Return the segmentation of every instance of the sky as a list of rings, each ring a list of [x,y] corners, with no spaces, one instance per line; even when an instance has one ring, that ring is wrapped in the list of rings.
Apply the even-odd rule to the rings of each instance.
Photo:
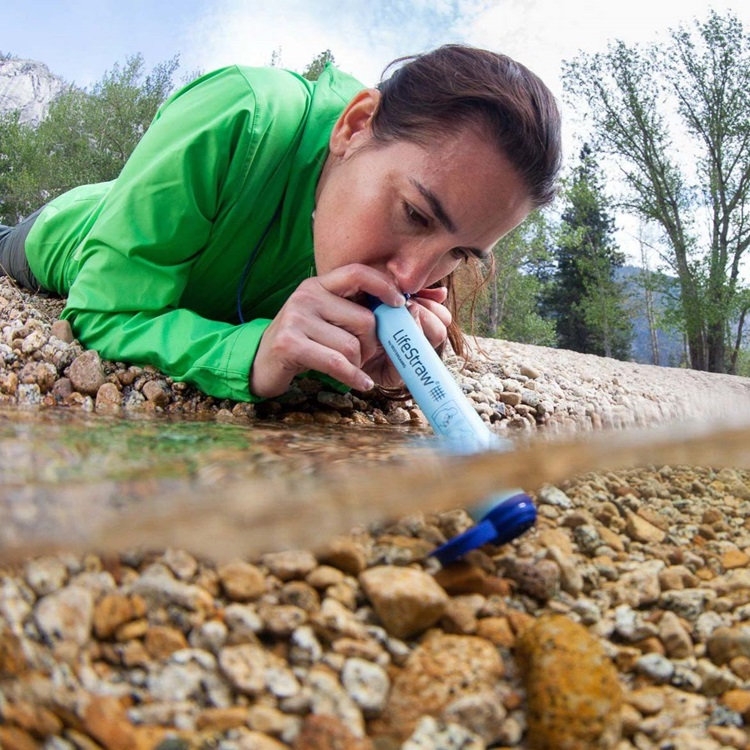
[[[750,2],[744,0],[630,0],[616,3],[599,0],[102,0],[100,0],[4,0],[0,52],[45,63],[55,75],[84,87],[92,85],[116,64],[123,64],[130,55],[142,54],[147,71],[179,54],[178,80],[231,63],[267,65],[276,54],[284,66],[301,72],[316,55],[330,48],[339,67],[360,79],[366,85],[375,85],[390,60],[450,42],[471,43],[508,54],[538,73],[562,101],[561,62],[572,59],[579,51],[598,52],[617,38],[630,43],[656,41],[678,25],[705,18],[710,7],[720,12],[733,11],[750,27]]]
[[[562,61],[573,59],[580,51],[592,53],[605,50],[609,42],[620,39],[628,43],[648,43],[665,37],[669,29],[706,17],[710,7],[721,13],[732,10],[750,29],[750,2],[746,0],[628,0],[622,3],[599,0],[105,0],[3,0],[0,52],[45,63],[54,74],[86,88],[102,78],[104,73],[134,54],[143,55],[147,70],[178,55],[181,63],[177,78],[229,64],[268,65],[276,53],[282,65],[301,72],[318,53],[330,48],[338,66],[368,85],[374,85],[390,60],[452,42],[478,45],[510,55],[541,76],[563,104],[565,152],[576,154],[573,113],[566,113],[560,73]]]
[[[721,12],[732,10],[750,26],[750,3],[746,0],[633,0],[615,3],[596,0],[311,0],[4,0],[0,51],[46,63],[53,73],[84,87],[95,82],[108,70],[135,53],[143,54],[148,69],[179,53],[182,71],[205,71],[230,63],[267,65],[275,51],[280,51],[282,65],[301,71],[320,51],[331,49],[339,66],[368,85],[375,84],[388,61],[451,41],[474,44],[510,54],[536,72],[559,94],[560,61],[572,58],[580,50],[593,52],[605,49],[608,42],[618,38],[628,42],[651,41],[670,28],[705,16],[709,7]]]

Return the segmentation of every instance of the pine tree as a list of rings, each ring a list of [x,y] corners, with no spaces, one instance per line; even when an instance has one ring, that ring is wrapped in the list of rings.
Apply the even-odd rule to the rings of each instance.
[[[616,269],[624,264],[625,257],[617,248],[614,241],[614,222],[592,151],[587,145],[580,152],[580,162],[564,190],[565,208],[563,212],[556,252],[557,268],[545,300],[545,310],[555,318],[558,347],[622,359],[629,357],[632,334],[623,291],[614,278]]]

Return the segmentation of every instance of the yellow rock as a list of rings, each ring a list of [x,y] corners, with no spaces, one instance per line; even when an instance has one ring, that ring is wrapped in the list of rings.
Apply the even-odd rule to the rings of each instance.
[[[609,750],[618,744],[622,731],[622,692],[615,667],[605,653],[599,641],[583,626],[562,615],[548,615],[538,619],[521,633],[517,641],[516,651],[527,695],[528,733],[529,748],[536,750]]]
[[[9,630],[4,630],[0,629],[0,678],[6,677],[17,676],[28,670],[29,666],[23,647],[21,640]]]
[[[724,693],[721,697],[721,702],[731,710],[741,714],[746,722],[750,717],[750,691],[739,689],[733,689]]]
[[[725,551],[721,558],[721,563],[724,570],[728,570],[737,568],[746,567],[750,561],[750,556],[743,551],[736,548]]]
[[[504,666],[497,648],[484,638],[447,634],[437,629],[427,633],[418,647],[412,652],[403,668],[395,672],[386,710],[369,724],[371,736],[391,737],[403,741],[412,733],[420,718],[426,715],[439,717],[446,707],[458,698],[493,691],[504,672]]]

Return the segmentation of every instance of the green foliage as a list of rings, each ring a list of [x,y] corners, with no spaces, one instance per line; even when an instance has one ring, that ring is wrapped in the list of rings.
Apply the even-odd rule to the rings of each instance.
[[[511,341],[542,346],[555,346],[556,338],[554,322],[541,316],[538,301],[543,289],[543,282],[533,274],[520,271],[509,276],[506,291],[506,311],[495,333],[496,337]]]
[[[735,370],[737,375],[744,377],[750,377],[750,349],[746,348],[738,351],[738,356]]]
[[[98,105],[87,112],[90,132],[96,134],[95,152],[106,155],[98,167],[105,173],[116,176],[155,116],[157,109],[169,94],[173,86],[173,75],[180,65],[177,57],[156,66],[148,75],[144,73],[143,58],[139,55],[128,59],[122,69],[117,65],[94,86],[90,96]]]
[[[543,212],[538,211],[531,214],[524,223],[500,240],[493,249],[493,272],[479,297],[476,309],[474,329],[478,335],[501,338],[526,343],[547,346],[554,344],[554,326],[551,321],[543,319],[538,310],[538,301],[543,290],[547,273],[551,260],[549,249],[553,229],[549,220]]]
[[[724,17],[711,10],[705,21],[670,31],[669,42],[640,47],[615,41],[604,54],[582,54],[565,65],[564,81],[569,100],[591,119],[595,146],[613,157],[625,183],[620,205],[662,232],[665,259],[680,282],[680,324],[687,338],[691,367],[719,372],[730,371],[737,357],[736,298],[744,288],[739,275],[742,259],[750,244],[750,228],[746,208],[750,201],[750,40],[738,18],[730,12]]]
[[[745,288],[736,296],[735,303],[734,321],[736,319],[736,327],[732,332],[736,338],[732,353],[732,358],[729,371],[738,374],[750,375],[750,324],[750,288]]]
[[[614,244],[614,222],[592,151],[584,145],[574,175],[564,186],[564,210],[558,234],[556,256],[557,266],[552,281],[545,293],[544,310],[556,320],[557,343],[561,348],[623,359],[629,358],[632,333],[628,320],[624,290],[614,279],[615,270],[624,264],[624,257]]]
[[[11,225],[15,223],[29,212],[28,207],[38,199],[40,194],[36,177],[30,167],[34,159],[34,147],[28,136],[30,128],[20,123],[19,112],[11,112],[0,115],[0,223]]]
[[[311,81],[317,80],[325,68],[327,64],[335,64],[335,59],[330,49],[327,49],[320,53],[310,62],[302,73],[303,77]]]
[[[111,180],[117,175],[173,86],[173,76],[179,65],[177,57],[158,65],[147,75],[141,55],[128,58],[123,67],[117,64],[89,91],[70,86],[53,101],[46,118],[36,127],[19,123],[17,112],[0,116],[0,222],[13,224],[62,192],[81,184]]]

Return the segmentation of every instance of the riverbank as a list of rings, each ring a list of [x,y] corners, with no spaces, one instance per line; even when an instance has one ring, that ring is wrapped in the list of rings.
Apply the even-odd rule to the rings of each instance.
[[[471,523],[464,510],[414,516],[333,539],[320,550],[284,550],[220,565],[177,548],[106,557],[96,554],[42,556],[2,570],[0,593],[0,745],[11,748],[220,748],[224,750],[446,748],[588,748],[704,750],[747,747],[750,706],[750,471],[730,468],[653,466],[585,475],[537,492],[537,527],[510,545],[474,552],[465,563],[440,570],[428,551]],[[77,410],[103,415],[170,414],[251,423],[255,420],[343,425],[425,424],[417,408],[409,402],[330,393],[311,380],[285,398],[256,407],[212,400],[151,370],[101,361],[94,352],[84,352],[56,317],[59,302],[22,295],[1,279],[0,284],[0,402],[9,408]],[[462,386],[493,430],[512,439],[535,432],[574,434],[684,419],[733,417],[750,402],[750,380],[647,366],[485,339],[473,363],[462,369],[450,361]]]

